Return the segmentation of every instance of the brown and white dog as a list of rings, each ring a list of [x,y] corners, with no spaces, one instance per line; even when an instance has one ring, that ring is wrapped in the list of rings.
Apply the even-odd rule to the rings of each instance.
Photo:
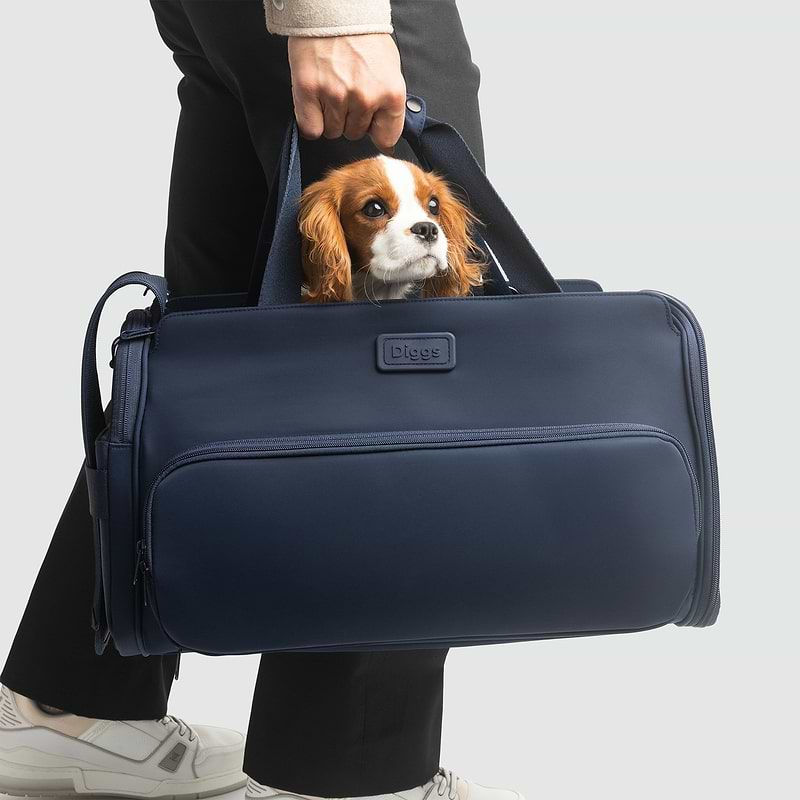
[[[403,160],[380,156],[354,162],[333,170],[324,178],[306,188],[301,197],[299,224],[302,240],[305,301],[317,303],[365,299],[374,301],[405,298],[417,287],[423,297],[463,296],[482,283],[483,264],[469,230],[476,220],[471,211],[457,199],[443,179]]]

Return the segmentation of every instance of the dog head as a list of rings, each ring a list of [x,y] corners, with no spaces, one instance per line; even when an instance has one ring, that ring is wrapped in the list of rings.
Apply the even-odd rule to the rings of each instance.
[[[355,299],[398,299],[404,297],[416,286],[420,286],[423,296],[464,296],[482,281],[482,265],[476,257],[479,252],[469,232],[476,217],[456,197],[443,179],[408,162],[382,156],[350,163],[332,171],[326,177],[305,189],[301,199],[299,226],[302,238],[306,301],[327,302]]]

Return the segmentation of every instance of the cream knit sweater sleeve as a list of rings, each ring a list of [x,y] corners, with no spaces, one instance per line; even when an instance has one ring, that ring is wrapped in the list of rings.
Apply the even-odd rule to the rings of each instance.
[[[392,33],[390,0],[264,0],[267,26],[271,33],[287,36],[296,36],[319,37],[374,33]]]

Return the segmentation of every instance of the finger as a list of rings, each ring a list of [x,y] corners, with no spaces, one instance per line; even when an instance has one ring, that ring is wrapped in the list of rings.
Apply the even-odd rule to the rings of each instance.
[[[295,114],[299,130],[302,136],[307,139],[318,139],[323,134],[325,126],[323,112],[319,102],[316,97],[299,96],[295,95],[294,105],[295,109]]]
[[[402,111],[379,110],[373,117],[369,132],[370,137],[377,148],[384,153],[391,154],[402,133],[404,124],[404,115]]]
[[[372,123],[374,112],[373,108],[358,107],[360,108],[350,108],[345,121],[344,132],[345,138],[351,141],[357,141],[364,137],[368,132]]]
[[[323,136],[328,139],[338,139],[343,135],[347,110],[344,98],[335,97],[323,100],[324,128]]]

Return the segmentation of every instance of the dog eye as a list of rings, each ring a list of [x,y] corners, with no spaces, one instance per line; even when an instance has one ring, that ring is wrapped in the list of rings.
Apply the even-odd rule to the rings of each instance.
[[[386,212],[385,208],[378,200],[371,200],[366,203],[362,210],[362,213],[369,218],[377,218],[383,216]]]
[[[428,205],[428,209],[431,214],[435,216],[439,214],[440,210],[440,205],[438,199],[434,197],[430,199]]]

